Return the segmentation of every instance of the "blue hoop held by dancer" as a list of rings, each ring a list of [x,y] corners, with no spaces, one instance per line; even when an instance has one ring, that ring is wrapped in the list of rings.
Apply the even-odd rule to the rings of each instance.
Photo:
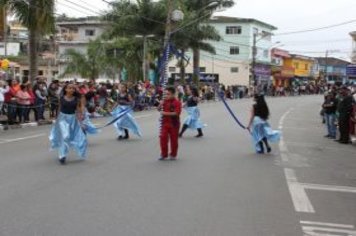
[[[120,84],[120,92],[118,96],[118,100],[117,102],[118,106],[112,111],[112,114],[114,118],[120,116],[122,116],[113,124],[116,129],[119,136],[118,135],[118,140],[129,139],[129,131],[130,131],[139,137],[143,137],[140,129],[132,114],[132,109],[131,109],[133,101],[132,97],[128,92],[127,86],[122,84],[121,86]],[[130,112],[126,112],[129,108]]]
[[[256,103],[253,107],[251,114],[250,123],[248,129],[250,130],[254,147],[257,153],[261,154],[265,154],[265,146],[267,151],[269,154],[272,150],[268,142],[278,142],[280,139],[280,131],[273,130],[267,121],[270,114],[268,107],[266,103],[263,95],[256,95],[255,98]]]
[[[60,100],[60,113],[56,121],[52,127],[51,132],[49,138],[51,146],[51,149],[57,149],[59,153],[59,160],[61,164],[65,164],[69,153],[69,148],[73,148],[81,159],[86,159],[87,155],[87,148],[88,144],[86,136],[82,128],[82,126],[78,118],[78,117],[82,115],[84,110],[83,107],[83,102],[80,97],[76,95],[75,89],[74,85],[70,84],[64,87],[64,94]]]

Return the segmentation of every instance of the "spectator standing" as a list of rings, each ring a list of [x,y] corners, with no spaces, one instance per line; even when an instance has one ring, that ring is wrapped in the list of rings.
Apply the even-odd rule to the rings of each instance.
[[[47,101],[47,91],[45,86],[44,83],[39,83],[35,91],[35,97],[36,97],[35,101],[35,105],[37,110],[37,114],[36,121],[45,120],[44,114],[46,101]]]
[[[50,105],[50,117],[51,119],[55,119],[58,115],[59,103],[59,90],[58,83],[51,83],[48,90],[48,97]]]
[[[350,122],[353,106],[353,98],[350,94],[350,90],[346,87],[342,87],[340,91],[340,99],[341,99],[338,107],[339,119],[339,123],[340,139],[337,141],[342,144],[349,144],[351,139],[350,138]]]
[[[4,102],[5,102],[5,94],[9,92],[10,88],[7,84],[5,86],[5,82],[1,80],[0,81],[0,114],[2,114]]]
[[[325,137],[327,138],[336,139],[336,130],[337,128],[335,122],[336,124],[336,117],[337,105],[338,101],[337,100],[332,93],[328,93],[326,96],[325,103],[324,101],[323,107],[326,125],[327,127],[327,134]]]
[[[18,114],[17,105],[16,93],[20,90],[20,86],[18,81],[16,79],[12,79],[10,83],[10,87],[9,91],[5,94],[5,103],[7,104],[8,108],[8,122],[10,125],[13,124],[17,123],[17,118]]]
[[[20,116],[19,117],[19,122],[22,123],[27,123],[30,121],[29,118],[29,109],[31,102],[31,97],[29,93],[28,94],[28,89],[26,85],[24,84],[23,83],[20,87],[20,89],[16,94],[17,102]]]

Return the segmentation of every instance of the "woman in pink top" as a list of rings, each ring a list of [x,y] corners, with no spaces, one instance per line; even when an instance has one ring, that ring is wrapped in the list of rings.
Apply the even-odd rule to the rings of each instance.
[[[20,88],[22,88],[16,93],[17,103],[19,108],[20,118],[20,122],[23,122],[28,123],[29,121],[29,108],[31,104],[31,97],[28,91],[28,89],[26,85],[22,84]]]

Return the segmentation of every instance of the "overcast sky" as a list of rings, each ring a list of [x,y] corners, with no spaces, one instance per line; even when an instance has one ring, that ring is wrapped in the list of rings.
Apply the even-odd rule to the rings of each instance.
[[[237,0],[235,7],[217,15],[223,15],[248,18],[254,18],[276,26],[278,29],[275,33],[274,42],[280,41],[283,48],[299,54],[318,56],[324,55],[327,50],[339,50],[330,54],[342,58],[349,58],[352,50],[352,42],[348,32],[356,30],[356,0],[299,0],[295,1],[275,0]],[[95,12],[108,9],[108,4],[101,0],[57,0],[57,13],[65,13],[70,16],[77,16],[94,15]],[[318,28],[349,21],[355,20],[353,23],[325,30],[316,31],[307,33],[295,34],[284,36],[276,36],[280,33]],[[73,2],[83,7],[75,6],[69,2]]]

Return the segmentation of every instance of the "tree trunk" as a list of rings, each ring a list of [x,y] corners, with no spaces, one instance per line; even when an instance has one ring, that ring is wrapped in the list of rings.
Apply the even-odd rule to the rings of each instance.
[[[196,85],[198,85],[200,78],[200,53],[199,49],[193,49],[193,83]]]
[[[180,79],[181,84],[185,84],[186,83],[185,79],[186,71],[184,55],[185,57],[185,51],[183,48],[182,53],[182,58],[180,60]]]
[[[38,34],[36,24],[34,24],[29,27],[29,64],[30,62],[29,69],[29,73],[30,79],[29,77],[30,82],[34,82],[38,75],[38,50],[37,46],[38,40]],[[31,0],[30,3],[30,21],[32,20],[36,20],[36,0]]]

